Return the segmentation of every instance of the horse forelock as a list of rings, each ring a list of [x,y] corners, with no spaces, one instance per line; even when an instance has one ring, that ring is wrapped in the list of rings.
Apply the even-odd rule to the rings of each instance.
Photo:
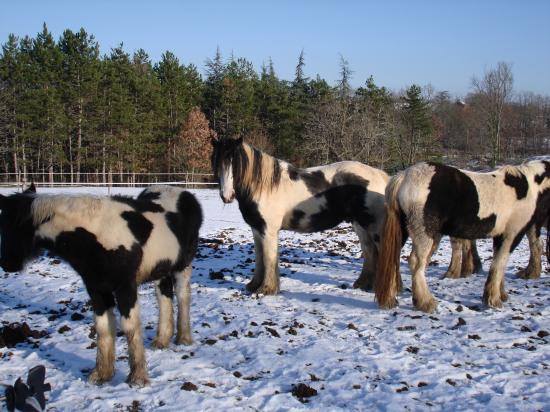
[[[31,206],[31,214],[34,225],[37,226],[51,219],[57,214],[61,212],[74,212],[81,216],[84,221],[89,216],[97,213],[101,206],[102,198],[92,196],[48,195],[35,196]]]

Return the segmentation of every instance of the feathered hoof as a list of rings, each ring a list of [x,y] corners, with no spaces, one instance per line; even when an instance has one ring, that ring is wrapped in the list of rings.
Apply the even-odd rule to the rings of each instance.
[[[414,305],[416,309],[427,313],[431,313],[434,312],[438,305],[438,301],[434,298],[430,296],[428,299],[422,300],[420,301],[418,300],[414,302]]]
[[[502,308],[503,304],[503,302],[500,296],[490,296],[490,294],[486,292],[484,292],[483,299],[482,299],[484,304],[489,307],[494,308]]]
[[[261,284],[254,279],[252,279],[246,286],[246,288],[247,292],[252,293],[257,293],[259,288],[260,288]]]
[[[260,294],[269,295],[277,295],[280,291],[280,290],[278,286],[271,286],[263,285],[261,288],[257,289],[256,293]]]
[[[448,270],[442,277],[442,279],[457,279],[461,277],[461,275],[460,273],[456,271],[452,271]]]
[[[358,289],[360,289],[366,291],[372,291],[373,289],[373,283],[368,279],[366,279],[361,276],[361,277],[356,280],[353,285],[353,288]]]
[[[88,382],[95,385],[101,385],[105,383],[110,381],[113,377],[114,371],[100,371],[97,367],[92,370],[88,376]]]
[[[126,381],[130,386],[141,387],[147,386],[150,382],[147,372],[144,370],[137,370],[130,373],[127,378]]]
[[[151,344],[151,347],[155,349],[165,349],[169,347],[170,338],[161,338],[157,336],[157,337],[154,338]]]
[[[398,302],[397,298],[393,298],[393,299],[388,300],[388,302],[378,302],[379,304],[380,309],[390,309],[394,308],[398,306]]]
[[[181,344],[188,346],[193,344],[193,340],[191,336],[185,334],[181,335],[177,334],[179,335],[176,337],[175,343],[178,345],[183,345]]]
[[[540,272],[534,271],[536,270],[525,269],[521,269],[516,273],[516,277],[528,280],[531,279],[536,279],[540,278]]]

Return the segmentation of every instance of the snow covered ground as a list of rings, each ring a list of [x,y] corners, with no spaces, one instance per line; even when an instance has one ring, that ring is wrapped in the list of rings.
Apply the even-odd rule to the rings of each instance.
[[[277,297],[249,296],[243,291],[255,265],[251,232],[243,222],[236,204],[223,206],[215,190],[195,190],[206,215],[201,235],[204,239],[194,264],[192,318],[195,343],[190,347],[174,345],[163,351],[149,349],[156,327],[157,308],[152,284],[139,288],[151,386],[131,389],[124,381],[128,371],[125,337],[117,337],[116,375],[111,383],[98,387],[86,383],[87,372],[94,366],[96,352],[90,332],[93,319],[80,278],[64,262],[45,256],[30,264],[23,274],[0,274],[0,322],[26,322],[33,330],[46,331],[46,336],[9,348],[0,348],[0,382],[11,383],[35,364],[45,364],[52,389],[46,409],[52,411],[70,410],[165,411],[196,410],[343,410],[550,410],[550,335],[550,278],[545,257],[542,278],[531,282],[515,278],[514,272],[527,264],[529,253],[525,238],[509,260],[506,277],[510,299],[501,310],[487,309],[481,303],[481,295],[491,257],[491,241],[478,242],[485,272],[468,279],[440,280],[450,259],[450,244],[444,240],[427,273],[430,288],[440,303],[436,314],[426,314],[413,310],[410,289],[402,293],[398,309],[387,311],[378,310],[373,294],[350,289],[361,268],[360,248],[348,224],[323,233],[304,235],[281,232],[282,293]],[[316,390],[317,395],[299,398],[291,393],[300,383]],[[402,270],[405,287],[410,287],[410,277],[406,265],[407,245],[402,254]],[[127,194],[136,194],[139,189],[116,189]],[[104,194],[107,189],[79,189]]]

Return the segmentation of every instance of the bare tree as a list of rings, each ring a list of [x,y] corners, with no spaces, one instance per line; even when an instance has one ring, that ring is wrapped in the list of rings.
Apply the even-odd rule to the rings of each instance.
[[[513,84],[513,75],[510,63],[499,62],[496,67],[485,72],[484,76],[480,79],[473,77],[472,82],[472,87],[479,96],[479,109],[483,112],[485,121],[486,129],[491,145],[492,153],[491,166],[494,167],[501,157],[501,136],[503,113],[504,106],[511,99]]]

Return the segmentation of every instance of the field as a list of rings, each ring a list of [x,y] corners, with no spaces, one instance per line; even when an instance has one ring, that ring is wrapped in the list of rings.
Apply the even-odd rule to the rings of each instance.
[[[379,311],[372,294],[350,288],[361,269],[360,248],[349,224],[323,233],[304,235],[281,232],[281,295],[273,297],[247,295],[243,289],[254,268],[253,238],[235,203],[224,207],[215,190],[195,190],[205,212],[200,249],[194,264],[191,320],[195,343],[191,346],[174,346],[162,351],[149,349],[156,328],[157,310],[153,285],[142,285],[139,295],[151,386],[132,389],[124,382],[128,371],[125,337],[118,336],[116,374],[111,383],[98,387],[86,383],[86,376],[96,360],[92,329],[93,317],[82,281],[68,265],[53,256],[44,255],[30,264],[22,274],[0,274],[0,320],[3,325],[26,322],[35,335],[13,348],[0,347],[0,383],[12,383],[34,365],[43,364],[47,370],[47,381],[53,384],[46,410],[126,411],[237,410],[343,410],[550,410],[550,307],[550,267],[544,257],[542,279],[532,281],[516,280],[515,271],[527,264],[529,253],[526,238],[512,255],[505,275],[510,298],[501,310],[487,309],[480,303],[483,286],[491,258],[492,241],[478,241],[484,272],[467,279],[441,280],[450,258],[450,244],[445,238],[428,269],[427,279],[435,297],[440,301],[437,312],[428,315],[412,309],[409,272],[406,263],[409,245],[402,252],[402,267],[405,289],[395,310]],[[116,189],[117,193],[136,194],[138,189]],[[79,190],[106,193],[104,188]]]

